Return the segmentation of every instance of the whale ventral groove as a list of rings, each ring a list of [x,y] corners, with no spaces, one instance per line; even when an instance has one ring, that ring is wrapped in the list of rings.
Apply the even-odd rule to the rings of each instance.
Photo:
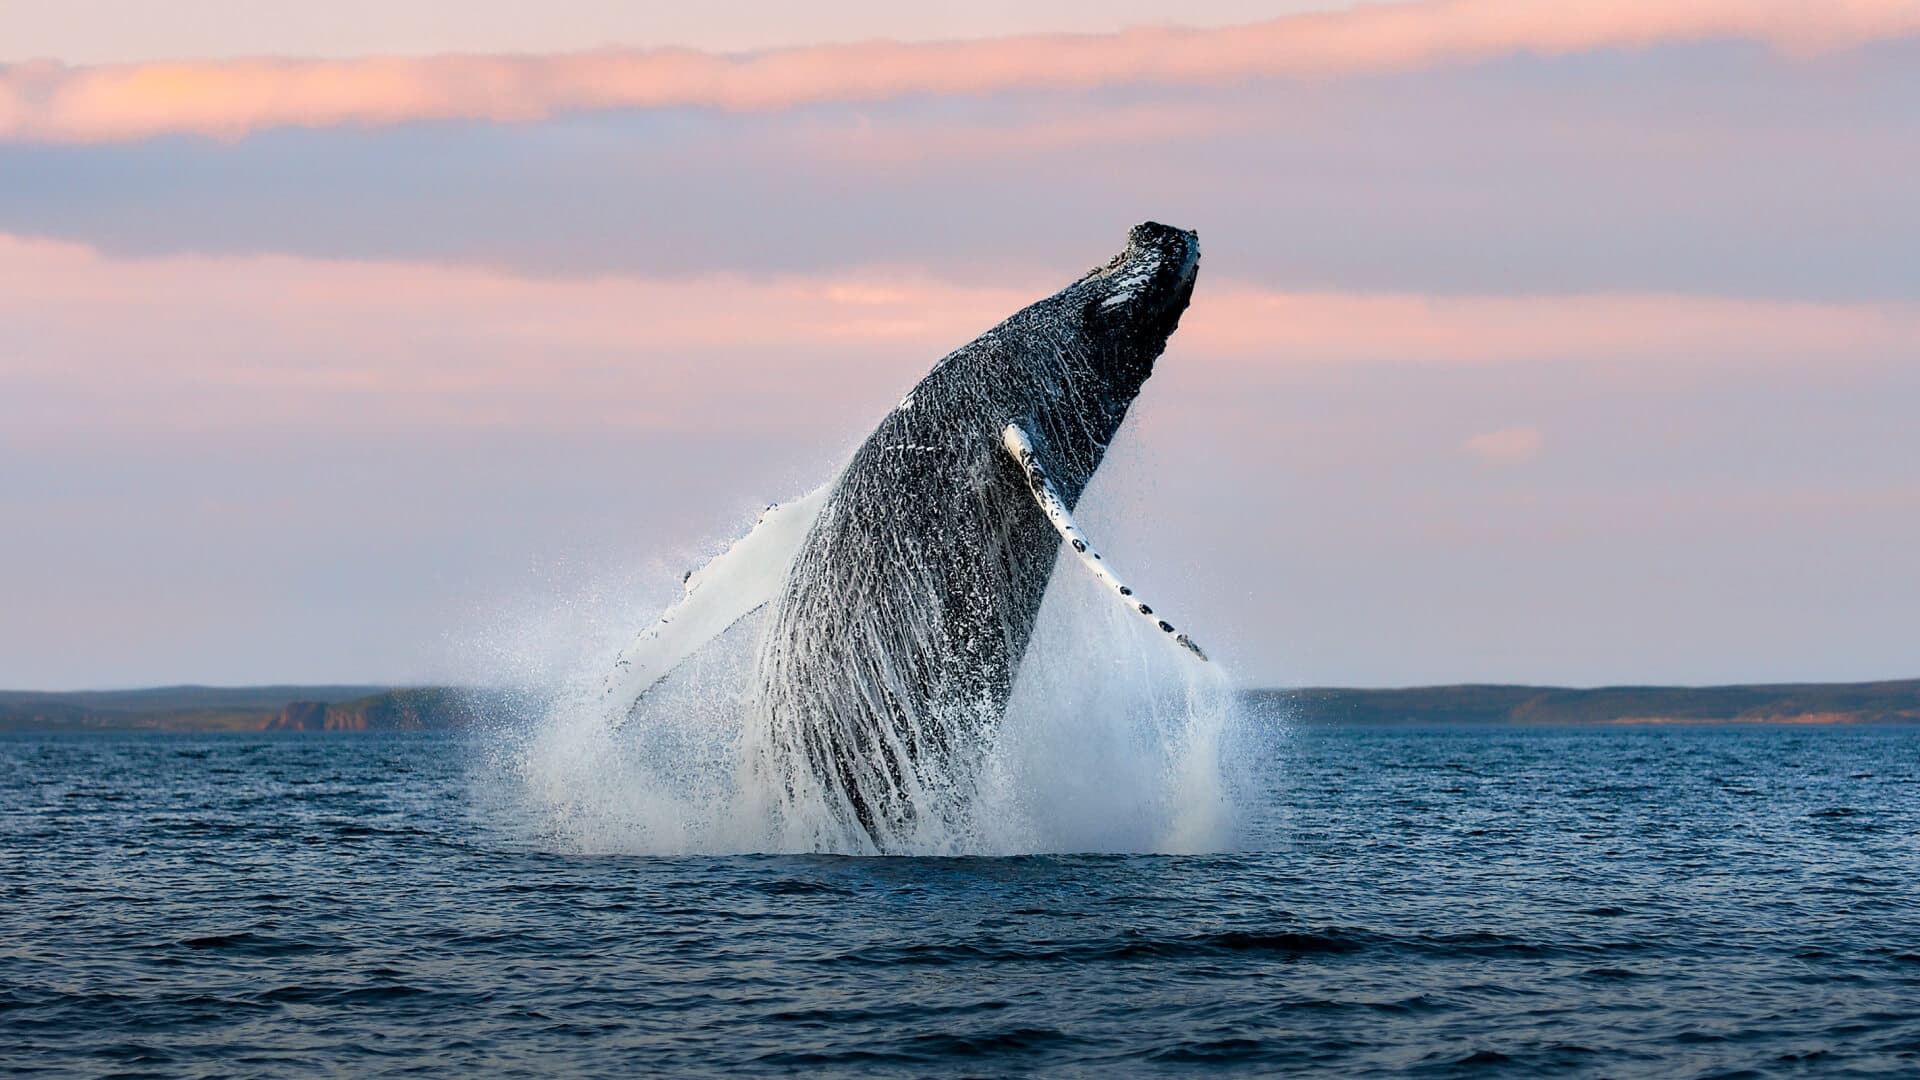
[[[788,820],[835,820],[880,851],[905,850],[923,829],[964,830],[973,760],[993,736],[1030,639],[1063,535],[1088,559],[1095,559],[1069,517],[1190,301],[1200,253],[1195,233],[1150,221],[1134,227],[1119,255],[945,357],[888,413],[818,498],[817,510],[773,599],[755,665],[749,762],[783,797]],[[1049,484],[1061,502],[1051,522],[1040,490]]]

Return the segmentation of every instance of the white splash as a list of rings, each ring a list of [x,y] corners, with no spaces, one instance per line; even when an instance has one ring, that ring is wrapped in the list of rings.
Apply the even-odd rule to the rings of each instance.
[[[946,779],[971,795],[969,812],[956,822],[929,823],[908,850],[925,855],[1003,855],[1050,852],[1197,852],[1223,849],[1233,842],[1232,785],[1221,755],[1240,719],[1235,694],[1218,664],[1200,664],[1131,613],[1063,550],[1002,722],[973,754],[956,755],[978,774]],[[631,714],[603,694],[601,661],[620,644],[613,631],[540,711],[500,734],[492,777],[508,779],[537,842],[576,852],[663,855],[868,850],[868,842],[823,808],[816,820],[797,820],[752,764],[754,710],[746,700],[764,612],[735,623],[647,693]],[[617,628],[622,617],[595,621]]]
[[[832,479],[806,495],[768,507],[747,535],[685,576],[683,597],[637,636],[616,661],[603,693],[609,702],[633,703],[700,649],[762,606],[778,589],[833,485]]]

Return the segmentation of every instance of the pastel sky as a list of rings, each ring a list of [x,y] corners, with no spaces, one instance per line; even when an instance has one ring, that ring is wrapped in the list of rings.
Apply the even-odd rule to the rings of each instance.
[[[1082,3],[640,5],[590,0],[527,4],[205,1],[78,0],[0,10],[0,686],[52,689],[185,682],[512,680],[570,639],[642,622],[690,566],[773,502],[817,483],[935,358],[1113,253],[1136,220],[1196,227],[1205,253],[1196,300],[1084,506],[1103,551],[1247,683],[1378,685],[1481,681],[1589,684],[1860,679],[1920,675],[1920,199],[1920,4],[1778,0]]]

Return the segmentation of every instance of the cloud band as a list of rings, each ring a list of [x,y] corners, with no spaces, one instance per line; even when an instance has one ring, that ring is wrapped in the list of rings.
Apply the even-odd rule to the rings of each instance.
[[[1323,77],[1469,62],[1521,52],[1551,54],[1707,40],[1753,40],[1791,54],[1815,53],[1920,33],[1920,5],[1908,0],[1574,0],[1546,5],[1530,0],[1431,0],[1305,15],[1216,30],[1140,29],[1101,35],[1035,35],[962,42],[828,45],[730,56],[686,50],[611,50],[547,56],[376,57],[344,60],[260,59],[74,67],[41,60],[0,68],[0,139],[83,142],[188,134],[233,138],[279,126],[375,125],[424,120],[530,121],[572,111],[630,108],[707,107],[734,110],[780,109],[813,103],[874,101],[909,95],[965,95],[1021,90],[1075,91],[1120,84],[1212,85],[1260,77]]]

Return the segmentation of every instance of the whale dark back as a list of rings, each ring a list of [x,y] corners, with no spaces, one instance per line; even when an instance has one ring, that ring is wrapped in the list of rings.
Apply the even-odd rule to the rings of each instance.
[[[926,829],[964,830],[971,764],[991,739],[1029,642],[1060,543],[999,436],[1010,421],[1027,429],[1069,506],[1079,499],[1188,303],[1199,256],[1194,234],[1149,222],[1132,230],[1126,251],[1064,290],[1021,311],[938,363],[860,446],[821,509],[774,608],[758,663],[762,733],[756,767],[772,771],[790,802],[816,801],[883,851],[898,848]]]

